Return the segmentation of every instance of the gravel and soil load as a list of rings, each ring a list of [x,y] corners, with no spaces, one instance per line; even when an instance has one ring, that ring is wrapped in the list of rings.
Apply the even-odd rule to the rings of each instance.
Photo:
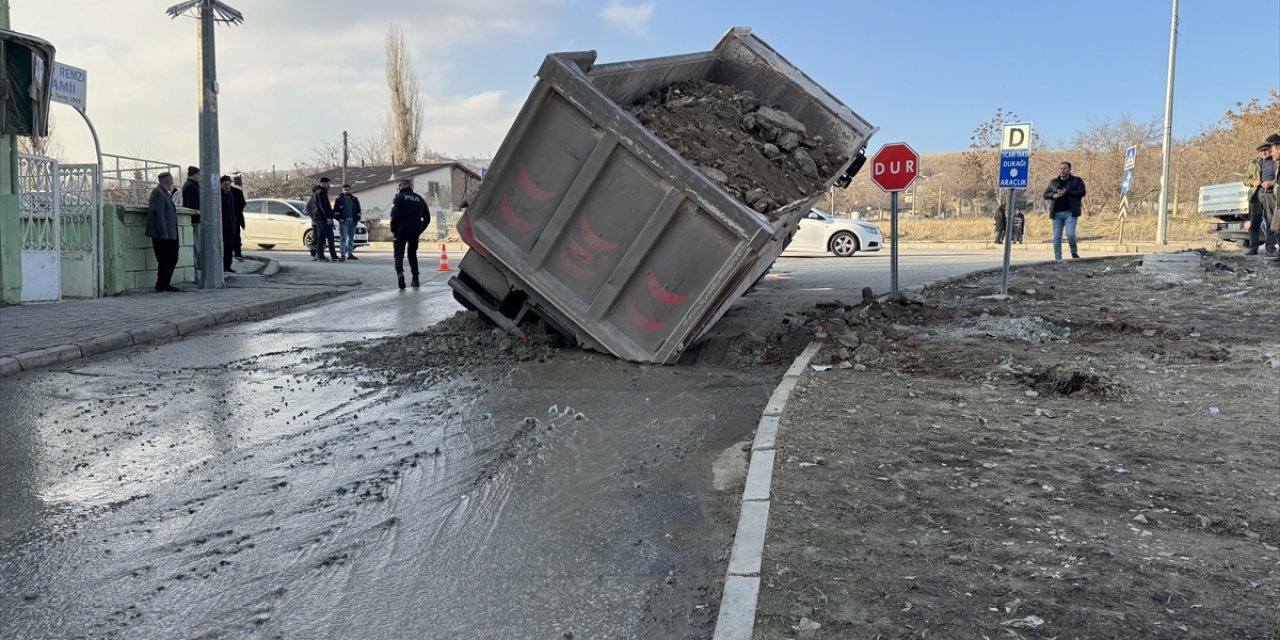
[[[923,291],[910,301],[828,306],[810,320],[824,348],[800,383],[782,420],[756,626],[757,638],[1280,638],[1280,268],[1257,258],[1207,252],[1192,278],[1165,278],[1141,268],[1141,258],[1127,257],[1030,266],[1013,271],[1009,301],[994,300],[1001,276],[985,273]]]
[[[824,179],[830,177],[847,159],[824,143],[820,136],[811,136],[804,125],[785,111],[759,102],[750,91],[700,80],[675,83],[647,95],[629,107],[631,114],[683,157],[745,204],[775,220],[779,209],[825,189]]]

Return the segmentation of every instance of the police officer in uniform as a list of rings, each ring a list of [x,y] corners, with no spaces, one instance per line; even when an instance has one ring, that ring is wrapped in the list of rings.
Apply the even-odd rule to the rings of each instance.
[[[394,260],[400,289],[406,289],[403,266],[406,250],[412,278],[411,283],[414,288],[420,287],[417,253],[420,235],[427,227],[430,221],[430,213],[426,203],[421,196],[413,191],[412,181],[402,178],[398,183],[399,192],[394,198],[390,214],[390,229],[393,235]]]

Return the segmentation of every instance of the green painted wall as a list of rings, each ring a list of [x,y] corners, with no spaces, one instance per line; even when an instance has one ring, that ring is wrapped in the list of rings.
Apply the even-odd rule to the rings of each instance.
[[[17,139],[13,136],[0,136],[0,303],[16,304],[20,301],[22,277],[21,268],[21,230],[18,218],[17,172]],[[10,29],[9,0],[0,0],[0,28]],[[0,47],[0,66],[5,64],[3,47]],[[4,110],[0,109],[0,119],[5,118]]]
[[[147,207],[133,206],[105,205],[103,218],[104,282],[104,295],[113,295],[133,289],[148,289],[154,287],[157,267],[151,240],[145,234]],[[181,245],[178,262],[173,278],[173,283],[192,282],[195,278],[195,271],[191,215],[194,211],[184,208],[178,208],[178,220]]]

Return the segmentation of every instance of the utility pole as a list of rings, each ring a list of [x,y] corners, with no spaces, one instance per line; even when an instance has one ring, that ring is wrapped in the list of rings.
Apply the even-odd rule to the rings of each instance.
[[[222,229],[220,175],[220,158],[217,104],[218,87],[216,69],[214,22],[243,23],[243,14],[218,0],[189,0],[168,8],[166,12],[172,19],[186,14],[197,19],[200,67],[199,132],[201,236],[200,289],[217,289],[225,287],[223,274]]]
[[[1158,204],[1158,223],[1156,244],[1168,245],[1168,213],[1171,154],[1171,136],[1174,84],[1175,61],[1178,21],[1178,0],[1172,0],[1172,11],[1165,111],[1164,116],[1162,176]]]
[[[341,175],[342,185],[348,184],[348,165],[349,157],[348,132],[344,130],[343,133],[343,149]]]

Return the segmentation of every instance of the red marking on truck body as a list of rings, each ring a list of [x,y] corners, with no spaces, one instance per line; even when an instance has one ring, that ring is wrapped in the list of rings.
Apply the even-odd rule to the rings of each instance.
[[[588,270],[577,264],[567,248],[561,248],[559,255],[559,262],[569,276],[576,280],[583,281],[587,280],[594,276],[594,272]]]
[[[470,247],[483,255],[488,254],[488,250],[486,249],[476,240],[470,219],[468,218],[463,220],[462,229],[463,238]]]
[[[568,248],[571,256],[575,258],[583,267],[591,267],[594,263],[594,254],[589,251],[580,244],[574,239],[569,240]]]
[[[555,197],[556,193],[543,190],[529,177],[524,167],[520,166],[518,170],[518,180],[521,188],[527,197],[536,202],[542,203],[550,200]]]
[[[518,216],[511,206],[508,200],[504,197],[500,204],[502,218],[508,225],[521,232],[527,232],[534,228],[534,224]]]
[[[618,247],[620,243],[607,241],[595,233],[591,227],[585,216],[580,219],[580,228],[585,241],[595,250],[601,253],[610,253]]]
[[[650,294],[658,301],[667,305],[677,305],[686,301],[688,296],[672,293],[665,288],[656,278],[651,271],[647,278],[647,284]]]
[[[638,327],[642,329],[651,330],[659,329],[663,327],[663,322],[644,316],[636,307],[628,297],[624,302],[625,311],[629,319]]]

